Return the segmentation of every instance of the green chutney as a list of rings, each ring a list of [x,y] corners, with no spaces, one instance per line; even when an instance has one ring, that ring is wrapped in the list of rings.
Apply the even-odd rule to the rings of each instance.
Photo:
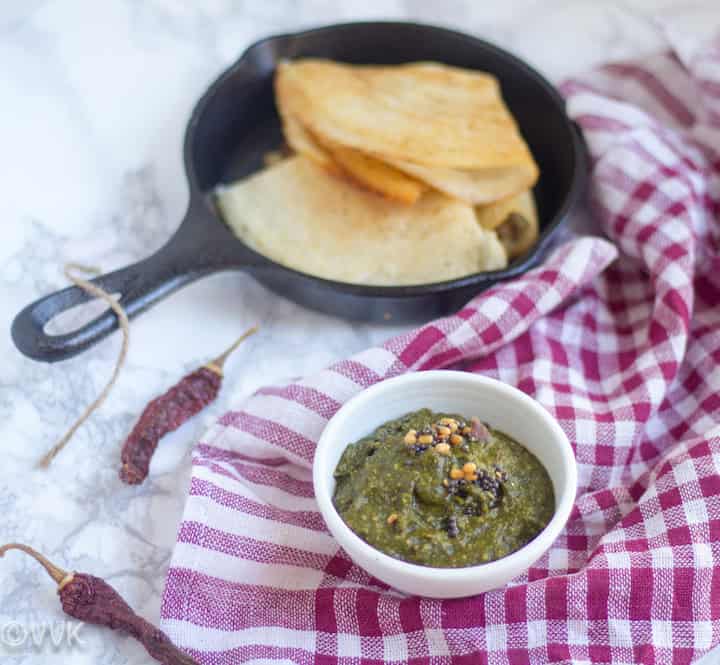
[[[338,513],[354,532],[378,550],[404,561],[435,567],[464,567],[492,561],[504,557],[528,543],[548,524],[554,513],[555,501],[552,483],[545,469],[537,458],[511,437],[482,423],[477,419],[422,409],[379,426],[373,433],[347,446],[334,472],[336,484],[333,500]]]

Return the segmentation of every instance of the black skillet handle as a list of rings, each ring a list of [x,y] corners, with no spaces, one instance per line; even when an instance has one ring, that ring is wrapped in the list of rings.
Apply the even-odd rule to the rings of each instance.
[[[130,317],[134,317],[181,287],[207,274],[229,268],[251,268],[253,261],[251,254],[201,203],[190,207],[179,229],[166,245],[151,256],[127,267],[102,275],[90,280],[110,294],[120,294],[119,302]],[[46,296],[25,307],[14,319],[11,332],[14,343],[23,354],[35,360],[53,362],[69,358],[87,349],[118,328],[118,321],[114,312],[109,309],[88,323],[68,333],[55,335],[47,334],[44,329],[45,325],[60,313],[92,299],[86,292],[74,285]]]

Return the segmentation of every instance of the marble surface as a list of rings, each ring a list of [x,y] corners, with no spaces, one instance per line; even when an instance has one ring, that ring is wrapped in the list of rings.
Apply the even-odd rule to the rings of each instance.
[[[506,0],[499,2],[408,0],[334,2],[326,0],[264,2],[219,0],[197,3],[166,0],[28,1],[0,5],[0,130],[3,221],[0,230],[0,436],[4,456],[0,472],[0,541],[22,540],[40,548],[62,566],[88,571],[109,579],[144,617],[157,622],[163,583],[189,477],[189,449],[210,421],[231,401],[238,400],[258,386],[309,372],[392,335],[396,328],[354,324],[308,312],[268,292],[242,274],[220,274],[191,285],[133,323],[127,366],[109,400],[80,431],[49,471],[34,470],[35,462],[101,389],[112,370],[121,339],[116,335],[79,357],[52,366],[33,362],[17,353],[7,333],[14,314],[30,300],[65,285],[61,266],[72,259],[111,269],[139,259],[160,246],[176,226],[188,201],[179,148],[188,114],[201,91],[255,39],[270,34],[336,21],[369,18],[406,18],[449,25],[489,38],[525,57],[553,80],[604,61],[662,49],[667,29],[682,33],[689,43],[720,20],[717,2],[553,0]],[[116,477],[119,445],[148,399],[224,347],[240,330],[257,321],[263,328],[230,361],[225,389],[215,407],[168,437],[154,461],[151,479],[142,488],[125,488]],[[79,633],[85,645],[58,652],[28,646],[8,649],[7,625],[26,626],[60,617],[51,584],[29,560],[10,554],[0,565],[0,656],[3,662],[34,664],[53,662],[128,665],[148,662],[143,651],[130,640],[87,627]]]

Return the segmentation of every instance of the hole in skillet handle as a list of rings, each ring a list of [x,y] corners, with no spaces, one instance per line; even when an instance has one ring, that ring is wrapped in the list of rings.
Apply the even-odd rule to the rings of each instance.
[[[41,298],[23,309],[14,319],[11,330],[12,338],[17,348],[25,355],[36,360],[52,362],[69,358],[83,351],[118,328],[116,315],[103,301],[87,293],[77,286],[71,286]],[[155,295],[152,288],[142,293],[132,287],[139,282],[144,260],[126,268],[88,280],[116,297],[121,294],[119,302],[129,315],[136,314],[149,304],[148,300]]]
[[[60,312],[44,324],[43,331],[47,336],[56,336],[69,334],[74,332],[86,325],[101,315],[110,311],[108,304],[100,298],[95,298],[85,303],[80,303]],[[119,300],[122,294],[116,292],[109,294],[113,299]]]

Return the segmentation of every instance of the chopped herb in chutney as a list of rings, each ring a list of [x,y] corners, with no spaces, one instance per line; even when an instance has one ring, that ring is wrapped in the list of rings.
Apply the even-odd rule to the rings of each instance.
[[[409,562],[436,567],[463,567],[496,560],[509,554],[531,541],[549,522],[554,512],[555,502],[551,479],[537,458],[506,434],[490,428],[478,420],[422,409],[380,426],[371,434],[348,446],[335,469],[336,487],[333,500],[338,512],[351,529],[368,543],[387,554]]]

